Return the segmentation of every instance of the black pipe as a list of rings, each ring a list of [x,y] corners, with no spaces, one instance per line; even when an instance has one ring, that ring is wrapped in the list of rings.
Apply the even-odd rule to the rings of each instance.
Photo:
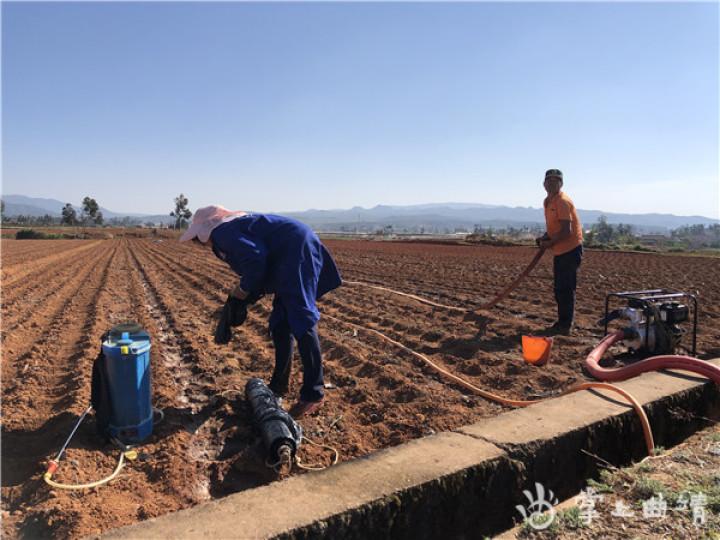
[[[254,421],[261,433],[264,445],[268,453],[268,459],[274,463],[281,461],[281,455],[289,450],[293,458],[302,439],[302,429],[287,412],[280,407],[280,403],[271,390],[267,387],[262,379],[256,378],[250,378],[246,384],[245,395],[252,408]]]

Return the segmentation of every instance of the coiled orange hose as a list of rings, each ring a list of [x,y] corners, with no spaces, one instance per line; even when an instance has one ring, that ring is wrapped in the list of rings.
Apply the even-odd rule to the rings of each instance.
[[[600,360],[609,347],[625,338],[624,330],[619,330],[604,337],[600,342],[586,358],[585,365],[590,374],[597,379],[608,381],[617,381],[627,379],[649,371],[654,371],[662,369],[675,369],[693,372],[710,379],[720,386],[720,367],[696,358],[680,355],[661,355],[647,358],[643,360],[621,368],[604,368],[598,365]]]

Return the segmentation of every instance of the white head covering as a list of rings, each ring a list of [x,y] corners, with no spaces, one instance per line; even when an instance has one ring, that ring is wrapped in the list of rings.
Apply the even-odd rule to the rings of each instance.
[[[231,220],[248,214],[242,211],[234,211],[228,210],[219,205],[211,205],[197,210],[194,215],[190,227],[184,232],[180,238],[181,242],[191,240],[196,237],[205,244],[209,239],[212,232],[216,227]]]

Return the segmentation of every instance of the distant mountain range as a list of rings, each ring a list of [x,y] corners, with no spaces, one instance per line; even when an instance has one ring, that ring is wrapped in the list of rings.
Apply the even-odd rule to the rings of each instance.
[[[2,199],[5,204],[5,210],[4,214],[9,217],[20,215],[24,215],[36,217],[41,217],[45,215],[49,215],[53,217],[60,217],[62,210],[66,203],[60,201],[55,199],[41,198],[37,198],[20,195],[2,195]],[[169,224],[175,222],[174,218],[168,215],[150,215],[135,213],[119,212],[111,211],[104,207],[100,207],[104,220],[107,221],[111,219],[121,219],[127,217],[142,223],[148,222]],[[82,209],[80,206],[72,205],[79,215]]]
[[[329,210],[310,210],[299,212],[282,212],[306,223],[318,231],[372,231],[391,226],[396,231],[407,231],[445,232],[463,229],[471,231],[475,226],[500,228],[505,227],[531,227],[544,224],[544,216],[542,208],[518,207],[464,203],[438,203],[406,206],[395,206],[379,205],[372,208],[353,207],[349,209]],[[626,214],[578,209],[579,216],[585,227],[593,224],[603,214],[611,224],[623,223],[633,225],[638,232],[664,233],[684,225],[711,224],[720,223],[720,220],[699,216],[678,216],[671,214]],[[58,218],[65,203],[54,199],[33,198],[20,195],[3,195],[6,216],[27,215],[39,217],[47,214]],[[175,219],[167,215],[149,215],[117,212],[101,208],[105,220],[128,217],[137,222],[173,223]]]
[[[532,227],[538,225],[544,226],[544,212],[542,208],[500,206],[494,205],[461,203],[439,203],[407,206],[391,206],[379,205],[369,209],[355,207],[348,210],[311,210],[300,212],[284,213],[308,224],[318,231],[360,230],[375,230],[392,225],[394,231],[425,229],[425,232],[461,229],[472,230],[475,226],[499,228],[506,227]],[[638,232],[647,233],[665,233],[680,226],[697,224],[710,225],[720,221],[702,216],[678,216],[671,214],[625,214],[578,209],[580,219],[586,228],[596,222],[601,215],[606,216],[608,223],[615,224],[623,223],[633,225]]]

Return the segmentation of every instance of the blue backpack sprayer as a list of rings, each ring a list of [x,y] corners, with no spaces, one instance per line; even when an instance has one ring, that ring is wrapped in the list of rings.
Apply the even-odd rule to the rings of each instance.
[[[153,433],[155,412],[162,418],[162,411],[153,407],[151,400],[151,342],[149,334],[138,324],[130,322],[113,327],[102,337],[100,351],[93,364],[91,398],[91,403],[81,415],[56,457],[50,461],[43,478],[53,488],[73,490],[94,488],[107,483],[118,476],[124,465],[125,459],[134,460],[138,453],[132,448],[144,441]],[[286,470],[295,462],[299,467],[313,470],[325,468],[302,465],[296,457],[297,450],[303,438],[300,426],[282,409],[278,400],[261,379],[253,378],[248,381],[245,390],[246,397],[252,408],[253,416],[268,454],[268,465],[277,471]],[[97,433],[105,440],[114,443],[121,451],[116,468],[109,476],[98,481],[82,484],[64,484],[56,482],[52,478],[69,443],[86,416],[94,409]],[[334,449],[327,447],[335,452],[333,464],[337,463],[339,453]]]
[[[150,356],[151,344],[149,334],[139,325],[131,322],[115,326],[103,336],[100,351],[93,365],[91,403],[82,414],[56,458],[50,461],[43,479],[52,486],[63,489],[82,489],[101,485],[115,478],[123,467],[124,459],[134,459],[138,455],[131,447],[140,444],[152,434],[154,411],[161,412],[151,406],[151,369]],[[94,409],[97,431],[101,437],[114,443],[122,450],[115,472],[105,479],[87,484],[76,485],[60,484],[52,480],[52,476],[59,466],[59,462],[70,441],[87,414]]]

